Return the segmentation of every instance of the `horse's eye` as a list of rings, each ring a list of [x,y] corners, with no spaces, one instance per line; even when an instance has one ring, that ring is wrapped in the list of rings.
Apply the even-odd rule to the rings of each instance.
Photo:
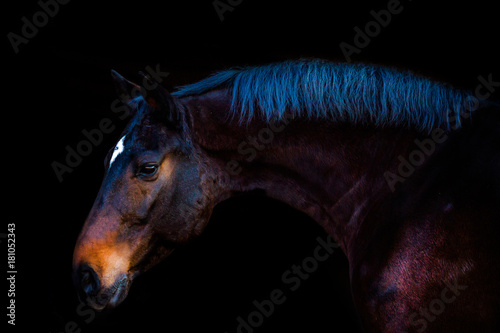
[[[156,174],[158,170],[159,167],[158,164],[152,163],[147,163],[142,165],[141,165],[138,172],[138,176],[145,178],[150,178]]]

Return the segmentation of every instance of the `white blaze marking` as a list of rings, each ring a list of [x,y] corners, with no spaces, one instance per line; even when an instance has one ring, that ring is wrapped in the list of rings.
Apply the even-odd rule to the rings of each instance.
[[[110,161],[109,167],[111,167],[111,165],[118,156],[120,154],[124,151],[124,144],[125,136],[123,136],[119,141],[115,147]]]

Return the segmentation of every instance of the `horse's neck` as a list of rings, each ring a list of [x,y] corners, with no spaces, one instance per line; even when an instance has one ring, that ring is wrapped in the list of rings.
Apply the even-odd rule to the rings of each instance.
[[[228,177],[227,195],[255,190],[263,190],[266,195],[284,202],[310,216],[323,226],[346,251],[361,225],[366,214],[384,198],[391,196],[392,192],[385,175],[388,171],[397,175],[400,161],[397,156],[408,156],[414,146],[414,133],[403,130],[367,130],[355,129],[350,126],[341,126],[322,121],[307,121],[293,120],[271,126],[261,121],[253,120],[248,124],[238,125],[237,119],[227,123],[228,102],[226,97],[215,93],[194,98],[188,102],[192,115],[193,135],[202,148],[209,152],[213,160]]]

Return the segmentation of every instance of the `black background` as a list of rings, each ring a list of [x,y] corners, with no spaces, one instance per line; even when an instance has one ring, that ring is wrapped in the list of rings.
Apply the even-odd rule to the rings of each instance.
[[[231,200],[218,206],[205,233],[186,248],[180,249],[164,262],[135,281],[128,299],[115,311],[97,316],[77,313],[78,302],[71,281],[71,258],[75,240],[97,193],[103,174],[103,159],[108,149],[115,144],[124,124],[109,107],[116,98],[109,73],[112,68],[133,81],[139,81],[138,71],[158,65],[162,71],[170,73],[163,83],[170,88],[199,80],[214,71],[237,65],[253,65],[288,59],[314,57],[346,61],[338,45],[342,42],[353,43],[355,25],[362,28],[372,19],[369,11],[386,9],[388,1],[359,2],[281,1],[243,1],[220,20],[211,1],[137,2],[109,1],[105,3],[73,0],[59,7],[59,11],[16,55],[5,36],[4,44],[2,171],[6,181],[2,225],[15,222],[17,243],[16,328],[32,326],[40,332],[62,332],[69,321],[81,332],[154,330],[169,332],[236,332],[238,315],[244,317],[255,310],[252,301],[268,299],[272,289],[289,290],[280,278],[286,270],[312,254],[318,236],[325,237],[324,233],[312,220],[282,204],[254,197]],[[401,2],[403,9],[359,54],[352,55],[352,61],[387,65],[405,69],[466,89],[475,90],[480,75],[500,80],[498,11],[494,2],[476,1],[469,3],[414,0]],[[360,329],[350,296],[347,259],[337,252],[293,292],[286,292],[287,300],[254,332],[354,332]],[[102,118],[110,118],[117,127],[60,183],[51,168],[52,161],[64,162],[67,145],[73,147],[84,138],[81,131],[96,128]],[[20,34],[23,16],[30,17],[41,9],[35,0],[3,4],[4,37],[9,31]],[[7,286],[3,287],[1,309],[7,306]],[[5,225],[0,233],[8,232]],[[491,98],[499,100],[496,92]],[[7,253],[3,241],[2,252]]]

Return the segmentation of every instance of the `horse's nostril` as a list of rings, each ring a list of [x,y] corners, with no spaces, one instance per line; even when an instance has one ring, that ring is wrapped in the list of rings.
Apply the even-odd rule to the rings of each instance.
[[[100,282],[98,277],[96,273],[90,266],[86,265],[82,265],[79,270],[79,276],[80,288],[83,295],[87,297],[90,296],[96,296],[100,289]]]

